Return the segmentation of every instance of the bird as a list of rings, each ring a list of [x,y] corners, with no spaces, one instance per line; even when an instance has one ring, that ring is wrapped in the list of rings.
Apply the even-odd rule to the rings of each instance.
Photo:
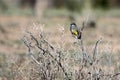
[[[82,32],[81,31],[74,22],[70,24],[70,31],[73,37],[78,38],[76,39],[81,39],[81,36]]]

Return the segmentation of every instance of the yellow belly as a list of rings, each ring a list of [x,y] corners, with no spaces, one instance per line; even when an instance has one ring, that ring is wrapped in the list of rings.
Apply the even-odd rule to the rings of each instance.
[[[78,32],[76,30],[72,30],[72,34],[77,35],[78,35]]]

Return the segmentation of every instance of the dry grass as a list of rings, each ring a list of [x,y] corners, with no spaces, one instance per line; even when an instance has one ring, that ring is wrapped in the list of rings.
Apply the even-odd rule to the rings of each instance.
[[[110,79],[110,77],[114,80],[119,80],[120,76],[115,73],[120,73],[120,61],[119,63],[120,55],[119,56],[120,49],[120,41],[119,43],[120,37],[119,39],[120,31],[119,33],[120,27],[119,28],[120,22],[119,24],[120,20],[119,18],[101,17],[97,20],[97,28],[93,29],[87,28],[85,28],[83,34],[83,38],[85,49],[86,53],[87,51],[87,56],[91,56],[91,57],[86,59],[86,60],[90,61],[94,63],[92,60],[92,50],[96,41],[101,37],[103,38],[101,42],[98,46],[98,54],[95,55],[97,59],[101,58],[100,59],[99,63],[96,63],[90,66],[90,62],[87,62],[87,65],[84,65],[84,62],[82,62],[82,52],[79,44],[75,45],[74,46],[75,39],[71,37],[71,35],[69,31],[69,22],[67,22],[67,19],[63,18],[58,18],[46,19],[39,21],[39,19],[21,17],[17,17],[15,16],[11,17],[1,16],[0,21],[1,26],[5,31],[5,33],[4,33],[0,31],[0,37],[1,35],[0,42],[0,79],[8,80],[12,79],[17,80],[30,80],[28,79],[37,80],[50,80],[51,78],[57,80],[61,80],[70,78],[72,80],[78,80],[82,78],[87,79],[97,78],[99,73],[99,76],[101,76],[101,80],[106,80]],[[43,47],[46,47],[43,49],[48,49],[48,52],[50,52],[50,54],[54,55],[54,58],[50,56],[50,55],[46,53],[45,55],[41,54],[39,54],[43,52],[38,49],[34,48],[32,49],[34,53],[32,58],[29,54],[28,55],[27,48],[23,43],[21,39],[23,35],[21,31],[26,29],[24,28],[30,29],[32,25],[33,27],[33,22],[35,22],[45,24],[43,28],[44,30],[44,34],[45,40],[50,43],[49,44],[53,46],[57,52],[52,51],[46,42]],[[38,41],[40,37],[37,32],[40,32],[33,29],[33,32],[31,30],[30,32],[35,33],[35,39],[36,37]],[[79,20],[78,24],[80,24],[82,19],[78,15]],[[61,62],[62,68],[60,65],[57,61],[59,61],[57,60],[61,59],[60,64]],[[35,24],[36,26],[40,28],[41,31],[41,25]],[[29,34],[24,34],[27,35],[29,39],[30,38]],[[40,63],[35,62],[36,60]],[[114,74],[116,74],[115,78]],[[43,64],[38,64],[41,63]],[[101,70],[103,71],[98,71]],[[46,78],[48,79],[43,79]],[[64,26],[64,30],[63,29]],[[63,34],[64,31],[64,35]]]

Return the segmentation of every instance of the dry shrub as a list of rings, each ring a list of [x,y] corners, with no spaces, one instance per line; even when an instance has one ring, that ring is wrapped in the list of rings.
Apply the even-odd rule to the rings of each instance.
[[[86,53],[91,51],[85,51],[85,47],[83,43],[83,39],[77,41],[75,45],[79,48],[79,50],[75,49],[71,50],[65,50],[63,47],[61,48],[56,47],[51,44],[50,43],[42,31],[39,32],[37,37],[30,31],[26,31],[26,36],[25,34],[22,40],[28,49],[28,53],[30,57],[32,60],[26,65],[28,69],[27,68],[29,75],[30,76],[24,76],[24,77],[37,80],[75,80],[107,80],[112,79],[116,80],[119,79],[119,76],[120,72],[119,71],[115,72],[113,67],[109,65],[112,63],[109,61],[110,57],[109,55],[98,55],[100,54],[98,51],[98,46],[101,40],[101,38],[97,40],[95,44],[91,54]],[[108,65],[103,65],[103,64],[105,61]],[[82,29],[84,29],[84,25],[83,24]],[[64,35],[63,33],[62,35]],[[108,70],[110,71],[107,71]]]
[[[116,61],[118,65],[118,66],[114,66],[112,59],[114,59],[114,57],[110,55],[108,50],[106,49],[105,48],[105,52],[100,52],[98,47],[100,42],[101,42],[101,38],[96,41],[92,51],[86,51],[84,44],[83,45],[84,41],[83,38],[79,40],[78,39],[75,43],[71,44],[73,49],[68,50],[63,47],[64,46],[59,47],[60,45],[58,44],[59,46],[54,46],[56,45],[51,44],[46,36],[44,31],[43,30],[43,26],[42,28],[40,27],[44,25],[41,25],[37,29],[38,25],[33,25],[35,26],[31,28],[33,29],[29,29],[25,30],[25,33],[22,39],[24,43],[28,50],[28,54],[27,55],[23,54],[15,56],[15,55],[11,57],[11,56],[8,55],[5,60],[6,66],[1,65],[0,68],[2,68],[2,72],[0,72],[1,73],[0,78],[5,80],[9,79],[16,80],[119,80],[120,76],[119,68],[119,63]],[[61,37],[65,36],[64,35],[64,28],[60,28],[62,35]],[[66,42],[62,41],[62,45],[65,45],[65,43]],[[84,26],[82,26],[82,29],[84,29]],[[2,60],[2,57],[0,57],[0,60]],[[11,60],[9,59],[12,58]]]

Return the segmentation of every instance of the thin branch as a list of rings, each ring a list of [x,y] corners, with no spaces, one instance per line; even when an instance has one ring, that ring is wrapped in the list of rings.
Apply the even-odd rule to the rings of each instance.
[[[80,45],[82,52],[83,58],[83,62],[86,61],[86,53],[83,42],[82,37],[80,41]]]
[[[40,36],[42,39],[43,37],[44,43],[45,41],[48,45],[48,47],[49,45],[51,49],[54,50],[54,47],[50,44],[49,43],[47,40],[46,41],[41,33]]]
[[[95,77],[99,75],[100,77],[105,76],[112,78],[117,76],[120,75],[120,72],[112,74],[96,74],[92,77]]]
[[[39,65],[41,64],[36,60],[32,54],[31,49],[31,44],[30,46],[31,43],[26,40],[28,39],[25,39],[25,35],[22,40],[23,40],[24,44],[28,47],[28,51],[31,58]]]
[[[116,73],[111,76],[114,77],[120,75],[120,72]]]
[[[33,39],[36,43],[36,46],[45,53],[47,52],[49,56],[50,54],[50,57],[52,57],[52,58],[56,63],[57,61],[57,63],[60,67],[68,80],[70,80],[67,73],[61,63],[47,50],[44,50],[40,45],[39,47],[39,43],[38,40],[31,34],[33,33],[28,32],[26,32],[30,34],[32,41]],[[28,48],[28,52],[31,53],[31,51],[30,47],[26,41],[26,40],[23,39],[23,40],[25,44]],[[50,45],[49,42],[47,42],[44,38],[43,40],[47,43],[48,47],[49,45],[51,49],[54,50],[53,46]],[[31,55],[31,57],[37,64],[41,64],[34,58],[35,57]]]
[[[96,41],[95,46],[93,50],[94,50],[93,53],[93,61],[97,60],[96,59],[97,50],[98,44],[101,40],[101,37],[100,39]]]
[[[85,26],[85,25],[84,21],[83,21],[81,29],[82,32],[83,30]]]

